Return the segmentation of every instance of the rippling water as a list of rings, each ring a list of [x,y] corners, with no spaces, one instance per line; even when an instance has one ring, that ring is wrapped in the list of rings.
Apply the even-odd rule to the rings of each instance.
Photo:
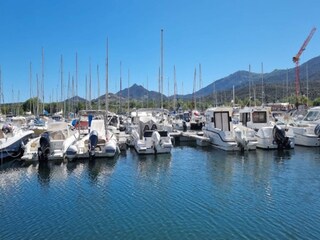
[[[320,149],[297,147],[293,150],[280,152],[260,150],[242,153],[230,153],[214,149],[184,145],[175,147],[171,155],[139,156],[131,149],[114,159],[101,159],[94,162],[82,161],[71,163],[57,162],[53,163],[24,165],[17,161],[6,163],[0,166],[0,239],[220,239],[317,239],[320,235]]]

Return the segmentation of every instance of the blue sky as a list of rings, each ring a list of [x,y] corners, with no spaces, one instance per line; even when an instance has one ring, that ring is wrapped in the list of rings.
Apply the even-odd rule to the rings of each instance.
[[[44,85],[45,101],[61,99],[60,60],[62,54],[63,58],[64,99],[67,97],[68,77],[75,79],[76,65],[76,52],[78,56],[78,95],[85,97],[85,78],[89,79],[89,66],[91,61],[92,98],[97,97],[97,65],[99,65],[101,96],[105,91],[105,76],[106,38],[109,42],[109,92],[116,93],[120,88],[120,61],[122,65],[122,90],[128,86],[128,71],[130,71],[130,87],[134,82],[151,90],[158,91],[158,75],[160,63],[160,31],[164,28],[164,94],[173,94],[173,67],[176,66],[176,77],[179,94],[192,93],[195,68],[202,67],[202,86],[206,86],[214,81],[240,70],[248,70],[250,63],[252,72],[261,72],[261,61],[264,65],[264,72],[295,67],[292,60],[313,27],[319,27],[320,17],[319,13],[320,1],[316,0],[299,1],[295,0],[275,0],[263,1],[236,0],[230,1],[202,0],[198,1],[174,0],[149,1],[143,0],[94,0],[90,1],[80,0],[33,0],[13,0],[7,1],[1,0],[0,5],[0,61],[3,86],[4,102],[24,101],[30,97],[30,61],[32,65],[32,95],[36,96],[36,73],[41,81],[41,63],[42,47],[44,51]],[[302,63],[320,54],[320,31],[318,28],[301,59]]]

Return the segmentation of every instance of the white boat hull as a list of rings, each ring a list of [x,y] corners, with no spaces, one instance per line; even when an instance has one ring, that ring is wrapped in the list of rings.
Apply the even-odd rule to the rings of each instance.
[[[311,147],[319,147],[320,145],[320,138],[316,135],[314,133],[314,129],[310,127],[291,127],[291,129],[294,135],[295,140],[295,144],[297,145]]]

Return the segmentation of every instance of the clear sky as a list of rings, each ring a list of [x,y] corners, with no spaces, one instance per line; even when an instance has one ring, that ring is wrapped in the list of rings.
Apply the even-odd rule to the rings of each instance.
[[[64,98],[67,97],[68,80],[70,75],[70,85],[75,78],[76,66],[76,52],[78,56],[78,95],[85,98],[85,89],[86,75],[89,82],[89,67],[91,63],[92,99],[97,97],[97,65],[99,65],[100,87],[100,96],[105,92],[105,78],[106,38],[109,42],[109,92],[116,93],[120,88],[120,61],[122,66],[122,90],[128,86],[128,71],[130,71],[130,87],[134,82],[151,90],[158,91],[158,75],[160,63],[160,31],[164,29],[163,41],[164,53],[164,95],[173,94],[173,67],[176,66],[176,77],[179,94],[192,93],[195,67],[199,78],[199,63],[202,69],[202,83],[203,87],[238,70],[248,70],[250,63],[252,72],[261,72],[261,63],[264,63],[264,72],[295,67],[291,59],[298,51],[313,27],[320,27],[320,0],[219,0],[147,0],[12,0],[8,1],[0,0],[0,53],[1,77],[3,85],[4,102],[26,101],[30,96],[30,63],[32,63],[32,95],[36,97],[36,74],[41,81],[42,48],[44,52],[44,87],[45,101],[61,99],[60,59],[63,55],[63,66]],[[320,29],[318,29],[301,58],[301,63],[320,55]]]

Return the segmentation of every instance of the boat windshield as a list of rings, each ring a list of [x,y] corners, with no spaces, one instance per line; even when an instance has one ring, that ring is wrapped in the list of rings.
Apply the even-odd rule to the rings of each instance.
[[[252,113],[252,117],[253,123],[267,123],[267,112],[265,111],[257,111]]]
[[[303,120],[306,121],[316,121],[320,119],[320,111],[309,111]]]

